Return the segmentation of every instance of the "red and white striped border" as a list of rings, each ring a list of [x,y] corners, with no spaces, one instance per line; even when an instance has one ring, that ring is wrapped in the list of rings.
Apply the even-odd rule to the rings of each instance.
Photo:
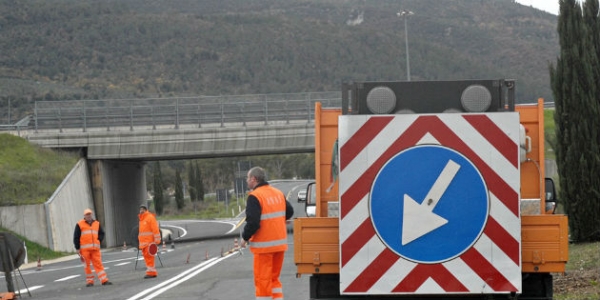
[[[520,211],[519,199],[520,177],[518,150],[519,118],[517,113],[487,113],[476,114],[407,115],[389,116],[356,115],[340,117],[339,127],[340,171],[339,191],[341,196],[340,203],[340,291],[344,294],[391,294],[414,293],[426,294],[455,293],[488,293],[521,292]],[[423,143],[443,145],[460,152],[475,164],[486,182],[490,193],[490,213],[483,234],[475,244],[456,259],[436,264],[419,264],[402,258],[386,247],[375,233],[369,214],[368,202],[371,186],[376,175],[384,164],[396,154],[407,148]]]

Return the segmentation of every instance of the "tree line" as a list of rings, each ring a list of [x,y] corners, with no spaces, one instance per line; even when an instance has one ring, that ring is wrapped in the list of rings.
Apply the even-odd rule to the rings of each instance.
[[[192,205],[202,205],[205,201],[205,194],[214,193],[218,189],[234,189],[236,180],[244,182],[248,169],[254,166],[262,166],[267,172],[268,180],[279,179],[311,179],[315,178],[314,167],[314,154],[301,153],[299,154],[271,155],[244,157],[237,157],[202,159],[167,161],[154,161],[146,167],[147,190],[152,191],[154,208],[158,215],[162,215],[165,210],[165,206],[170,200],[172,193],[176,208],[179,212],[185,208],[185,190]]]

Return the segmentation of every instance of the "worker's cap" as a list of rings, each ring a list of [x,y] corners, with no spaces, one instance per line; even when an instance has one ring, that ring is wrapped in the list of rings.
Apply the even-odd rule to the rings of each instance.
[[[93,213],[91,209],[87,208],[88,209],[85,209],[83,213],[85,215],[83,216],[90,214],[92,214]]]
[[[143,204],[139,206],[141,207],[139,208],[143,208],[147,210],[147,206]]]

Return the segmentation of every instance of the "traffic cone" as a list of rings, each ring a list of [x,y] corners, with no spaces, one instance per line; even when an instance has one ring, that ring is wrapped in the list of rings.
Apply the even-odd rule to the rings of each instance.
[[[238,243],[238,239],[236,237],[234,240],[234,249],[238,249],[239,247]]]
[[[38,271],[42,269],[41,259],[42,258],[38,257],[37,268]]]

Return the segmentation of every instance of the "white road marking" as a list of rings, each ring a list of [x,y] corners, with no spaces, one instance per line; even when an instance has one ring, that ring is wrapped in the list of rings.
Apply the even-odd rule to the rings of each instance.
[[[232,256],[239,255],[236,251],[224,257],[216,257],[203,262],[196,266],[188,270],[187,270],[172,278],[155,286],[137,294],[127,299],[128,300],[135,300],[139,299],[148,300],[152,299],[166,291],[186,281],[216,264]],[[151,294],[145,297],[143,297],[149,293],[153,293]]]
[[[68,280],[74,278],[81,276],[79,275],[70,275],[72,276],[68,276],[60,279],[55,280],[55,282],[59,282]]]
[[[182,231],[184,233],[181,235],[179,235],[179,238],[183,237],[187,235],[187,230],[185,228],[178,226],[173,225],[169,225],[162,223],[161,222],[161,227],[168,227],[177,229]]]
[[[29,291],[31,291],[39,289],[44,287],[44,285],[39,285],[41,286],[34,286],[30,287],[27,289],[22,289],[18,291],[18,294],[22,295],[28,292]]]

